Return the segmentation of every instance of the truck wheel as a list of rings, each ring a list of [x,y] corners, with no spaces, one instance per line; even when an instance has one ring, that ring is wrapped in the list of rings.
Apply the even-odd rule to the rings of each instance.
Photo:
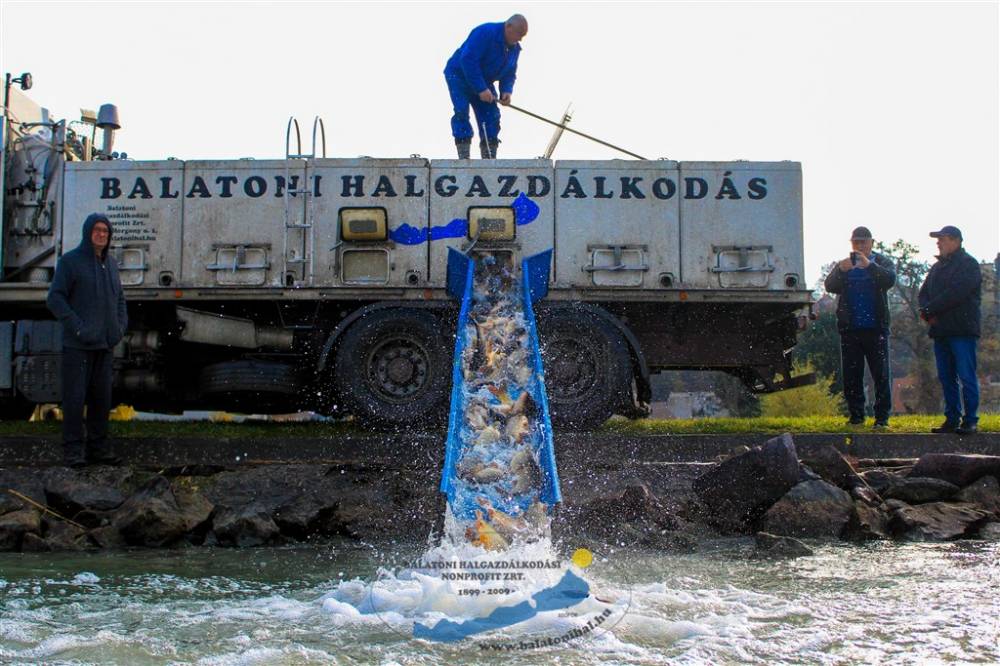
[[[542,313],[538,319],[540,340],[551,419],[554,427],[573,430],[593,429],[605,422],[623,402],[632,384],[631,362],[626,341],[614,327],[588,311],[565,309],[551,309]]]
[[[447,347],[440,322],[430,313],[405,307],[373,311],[360,319],[345,331],[337,349],[333,380],[336,391],[351,413],[364,423],[375,427],[392,429],[420,424],[441,424],[445,421],[451,376],[451,355]]]
[[[199,385],[201,395],[209,400],[216,399],[220,406],[264,410],[293,408],[302,386],[298,371],[291,365],[271,361],[239,360],[216,363],[205,367],[201,372]]]

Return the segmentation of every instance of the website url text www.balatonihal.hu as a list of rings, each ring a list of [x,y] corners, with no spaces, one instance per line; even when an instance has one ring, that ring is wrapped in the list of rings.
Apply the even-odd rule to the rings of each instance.
[[[536,649],[558,645],[583,637],[602,624],[611,614],[611,609],[606,609],[586,623],[586,625],[571,630],[559,636],[542,638],[531,641],[521,641],[514,643],[481,642],[478,645],[481,650],[494,651],[507,651]]]

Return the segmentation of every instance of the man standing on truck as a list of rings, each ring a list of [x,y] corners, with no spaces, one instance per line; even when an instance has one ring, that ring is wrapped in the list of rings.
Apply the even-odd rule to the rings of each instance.
[[[116,262],[108,253],[113,230],[109,219],[103,214],[93,213],[84,221],[80,246],[63,255],[58,263],[47,299],[48,308],[62,324],[63,336],[62,378],[63,440],[65,464],[71,467],[81,467],[87,464],[116,464],[121,461],[111,453],[107,437],[109,411],[111,407],[113,349],[122,338],[127,328],[127,308]],[[84,427],[83,411],[87,404],[86,431]]]
[[[449,59],[444,72],[453,107],[451,125],[459,159],[469,159],[473,131],[469,119],[469,105],[473,109],[480,138],[481,158],[486,159],[496,158],[499,141],[500,113],[495,103],[509,105],[515,80],[521,40],[527,34],[528,26],[524,16],[516,13],[505,22],[483,24],[473,29],[465,41]],[[495,84],[499,80],[499,98]]]
[[[873,250],[874,241],[869,228],[861,226],[853,230],[851,238],[852,251],[848,257],[838,262],[825,280],[825,288],[830,293],[838,295],[836,312],[838,328],[841,337],[842,371],[845,397],[849,411],[849,423],[855,425],[863,424],[865,415],[864,371],[866,361],[873,380],[875,391],[874,413],[875,417],[874,429],[887,429],[891,403],[891,392],[889,358],[889,314],[887,292],[895,284],[896,276],[892,261]]]
[[[958,228],[950,225],[929,234],[936,239],[939,252],[938,261],[932,266],[919,292],[920,317],[929,324],[929,336],[933,338],[938,377],[942,386],[945,405],[945,421],[932,432],[939,433],[975,434],[978,430],[978,416],[979,390],[977,372],[977,348],[981,322],[981,288],[982,276],[979,262],[964,250],[962,233]],[[959,381],[961,385],[961,398],[960,402]]]

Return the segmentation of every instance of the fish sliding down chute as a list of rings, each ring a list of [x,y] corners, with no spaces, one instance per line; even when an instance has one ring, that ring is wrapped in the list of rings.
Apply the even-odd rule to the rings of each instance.
[[[444,469],[440,489],[446,496],[453,521],[449,536],[456,541],[466,540],[491,550],[507,548],[513,541],[534,539],[547,534],[552,507],[561,501],[533,302],[546,296],[552,250],[522,260],[520,289],[516,283],[509,253],[480,254],[473,258],[449,249],[447,285],[449,294],[461,301],[453,365],[453,383]]]

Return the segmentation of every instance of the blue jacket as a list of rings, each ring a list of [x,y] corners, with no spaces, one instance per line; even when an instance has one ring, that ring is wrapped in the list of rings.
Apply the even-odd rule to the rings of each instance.
[[[504,22],[483,24],[473,29],[466,40],[455,52],[449,60],[444,71],[447,77],[456,78],[463,82],[471,92],[477,93],[492,87],[493,81],[500,81],[500,94],[512,92],[516,76],[517,63],[521,48],[519,44],[508,46],[504,38]]]
[[[113,232],[112,225],[106,216],[95,212],[84,221],[83,236],[79,246],[63,255],[59,260],[47,299],[48,308],[63,325],[63,347],[92,350],[111,349],[122,339],[127,327],[127,308],[116,262],[108,253],[108,248],[103,251],[101,261],[97,258],[91,239],[91,233],[97,221],[103,221],[109,228],[109,248]]]
[[[981,290],[982,275],[979,262],[960,247],[955,253],[939,259],[931,268],[919,292],[920,312],[930,320],[929,335],[933,338],[957,336],[980,337],[982,295]]]
[[[882,330],[889,330],[890,320],[887,293],[896,283],[896,272],[892,260],[876,252],[872,252],[867,270],[872,279],[878,293],[875,302],[875,316],[876,328]],[[836,312],[838,331],[843,332],[851,329],[852,307],[847,291],[846,273],[841,272],[839,266],[835,265],[825,280],[824,285],[827,292],[838,296]]]

